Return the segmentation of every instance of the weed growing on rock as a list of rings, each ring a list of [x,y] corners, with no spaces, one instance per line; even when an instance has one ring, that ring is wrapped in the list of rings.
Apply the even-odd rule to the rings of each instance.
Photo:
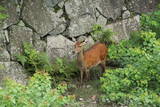
[[[104,29],[102,26],[98,25],[94,25],[92,28],[92,33],[91,34],[94,40],[97,41],[104,43],[111,43],[112,41],[112,37],[114,33],[111,29]]]

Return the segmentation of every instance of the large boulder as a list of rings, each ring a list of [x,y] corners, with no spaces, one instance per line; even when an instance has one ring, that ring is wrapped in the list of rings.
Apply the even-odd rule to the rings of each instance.
[[[3,22],[4,23],[0,23],[0,29],[4,28],[5,26],[5,28],[9,26],[18,22],[20,13],[20,8],[18,4],[17,0],[0,0],[0,5],[6,9],[0,12],[8,15],[8,19],[7,17]]]
[[[124,0],[68,0],[65,4],[67,14],[69,15],[69,18],[71,18],[87,14],[92,16],[95,15],[95,11],[97,11],[98,10],[100,14],[104,15],[105,16],[107,17],[105,18],[109,18],[116,19],[121,16],[121,12],[122,8],[124,5]]]
[[[65,7],[66,13],[67,14],[69,19],[70,19],[70,24],[68,30],[70,38],[71,37],[75,37],[86,33],[91,31],[91,27],[96,23],[96,18],[94,14],[94,9],[95,7],[93,5],[93,0],[69,0],[65,3]]]
[[[66,22],[64,17],[62,17],[63,13],[63,9],[57,9],[57,10],[52,7],[50,7],[53,6],[54,6],[56,2],[52,2],[51,0],[45,0],[47,1],[41,0],[24,0],[23,10],[22,13],[22,17],[25,22],[35,30],[35,31],[43,36],[47,34],[54,33],[55,35],[60,33],[64,31],[66,27]],[[50,4],[51,6],[49,7],[48,6],[49,2]]]
[[[96,24],[101,25],[103,28],[107,23],[107,17],[106,19],[103,15],[99,15],[97,16],[97,20]]]
[[[10,61],[10,55],[6,49],[5,48],[1,48],[0,51],[0,61],[5,61],[3,62]]]
[[[93,25],[98,23],[99,24],[106,24],[108,18],[109,19],[114,20],[121,16],[121,11],[124,4],[124,0],[68,0],[65,4],[65,9],[69,19],[70,19],[70,25],[68,29],[69,35],[70,37],[74,37],[85,34],[85,33],[90,32]],[[100,14],[99,15],[98,17],[96,13]]]
[[[32,40],[33,33],[31,29],[24,26],[23,26],[13,25],[15,26],[11,26],[9,32],[10,30],[9,34],[10,34],[9,36],[10,42],[9,46],[10,44],[10,49],[11,59],[14,60],[15,60],[15,55],[16,55],[20,54],[23,50],[23,43],[31,43],[32,45],[32,42],[33,38]]]
[[[92,16],[88,15],[85,15],[81,17],[78,17],[74,19],[71,20],[70,25],[68,29],[69,31],[69,35],[70,37],[74,37],[85,34],[85,33],[89,33],[91,30],[93,26],[96,22]]]
[[[124,1],[126,0],[97,0],[96,7],[97,10],[102,14],[109,19],[111,18],[112,20],[116,20],[117,18],[121,16],[122,7],[126,4],[124,4],[125,2]]]
[[[95,1],[93,0],[67,0],[65,3],[65,9],[68,16],[68,18],[72,19],[73,18],[85,15],[92,15],[90,16],[94,15],[94,9],[95,7],[93,2]]]
[[[59,4],[64,1],[66,0],[45,0],[44,2],[47,7],[53,7]]]
[[[127,6],[128,9],[133,12],[140,13],[148,12],[153,11],[156,7],[157,4],[160,3],[160,1],[158,0],[126,0]]]
[[[7,37],[8,39],[8,34],[7,30],[1,30],[0,33],[0,61],[10,61],[10,56],[8,51],[7,50],[7,46],[8,42]]]
[[[112,29],[115,33],[112,38],[114,42],[115,41],[117,43],[122,40],[124,39],[128,39],[130,35],[131,32],[134,31],[138,30],[140,22],[140,18],[138,14],[137,16],[136,16],[132,18],[127,19],[120,21],[119,21],[115,23],[110,24],[105,27],[108,29]]]
[[[86,38],[87,42],[87,46],[88,48],[95,44],[95,43],[92,37],[90,36]]]
[[[0,86],[3,85],[3,81],[5,78],[9,78],[14,80],[19,83],[24,84],[28,83],[27,82],[28,75],[27,74],[23,68],[22,69],[21,65],[15,62],[0,62]]]
[[[73,42],[61,35],[57,35],[59,36],[48,36],[47,39],[47,53],[49,57],[51,60],[52,63],[57,57],[61,57],[72,58],[72,54],[73,46],[74,42]]]
[[[45,40],[42,40],[40,36],[36,33],[34,33],[33,40],[34,41],[33,44],[34,48],[38,51],[41,52],[45,52],[47,44],[46,44]]]

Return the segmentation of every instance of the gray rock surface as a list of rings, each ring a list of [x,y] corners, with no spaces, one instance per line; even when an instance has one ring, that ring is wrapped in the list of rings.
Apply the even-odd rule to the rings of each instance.
[[[61,35],[57,35],[59,36],[48,36],[47,39],[47,53],[51,60],[52,63],[57,57],[64,57],[71,58],[72,56],[73,45],[74,43],[63,36]]]
[[[136,16],[132,18],[127,19],[120,21],[119,21],[115,23],[110,24],[105,27],[108,29],[112,29],[115,33],[112,38],[117,44],[120,40],[127,39],[128,39],[131,32],[134,31],[138,30],[140,22],[139,23],[140,18],[138,14],[137,16]]]
[[[15,56],[16,55],[20,54],[22,52],[23,48],[22,49],[23,43],[29,43],[33,44],[32,43],[33,38],[32,40],[33,33],[32,30],[26,27],[22,26],[17,26],[13,25],[15,26],[10,27],[10,33],[9,31],[10,37],[9,36],[10,41],[10,45],[9,43],[10,47],[11,59],[14,60],[16,59]]]
[[[131,15],[129,11],[127,10],[123,12],[122,17],[124,19],[126,19],[130,17]]]
[[[110,18],[114,20],[115,20],[119,17],[121,16],[121,12],[123,5],[124,7],[124,1],[126,0],[97,0],[96,5],[96,7],[100,12],[102,14],[108,18]]]
[[[152,11],[156,8],[156,5],[160,3],[160,1],[158,0],[127,0],[127,7],[130,11],[138,13],[142,13]]]
[[[45,0],[44,3],[47,7],[53,7],[61,3],[62,2],[66,1],[64,0]]]
[[[61,9],[56,13],[53,8],[46,7],[45,2],[42,0],[27,0],[29,1],[24,0],[24,8],[22,14],[23,20],[24,20],[34,29],[35,29],[36,32],[42,35],[42,36],[47,34],[51,32],[54,32],[56,34],[60,33],[64,31],[66,26],[66,22],[64,17],[61,17],[63,13],[62,9]]]
[[[8,33],[9,32],[1,30],[0,33],[0,61],[10,61],[10,56],[7,50],[7,45],[6,45],[9,41],[7,43]]]
[[[87,43],[86,44],[84,47],[85,51],[86,50],[93,46],[95,42],[94,41],[91,36],[90,36],[86,38]]]
[[[20,10],[18,5],[17,0],[0,0],[0,5],[5,8],[5,10],[0,12],[8,15],[8,18],[7,18],[3,21],[4,22],[0,24],[0,29],[4,28],[2,27],[7,27],[18,22],[19,18],[19,14],[20,16],[19,12],[21,12],[18,10]]]
[[[96,18],[94,14],[94,9],[95,7],[93,5],[93,0],[68,0],[65,4],[65,9],[69,19],[70,19],[70,25],[68,29],[69,35],[71,37],[75,37],[79,35],[86,34],[84,33],[89,32],[91,31],[91,27],[96,23]]]
[[[93,25],[95,24],[102,24],[103,22],[103,25],[106,24],[107,19],[108,19],[112,18],[110,19],[114,20],[121,16],[121,13],[122,7],[124,4],[124,0],[68,0],[65,4],[65,9],[69,19],[70,19],[70,25],[68,31],[69,29],[69,36],[73,37],[76,36],[84,34],[87,32],[90,32]],[[98,11],[101,16],[98,16],[97,23],[96,23],[96,19],[97,15],[95,13]]]
[[[97,18],[97,20],[96,24],[100,25],[104,27],[107,23],[107,19],[101,15],[100,14]]]
[[[46,43],[44,40],[42,40],[38,34],[34,33],[33,36],[33,45],[36,50],[40,52],[45,52],[47,44]]]
[[[90,36],[88,37],[87,38],[88,43],[90,46],[94,44],[94,41],[92,37]]]
[[[5,48],[1,48],[0,51],[0,61],[5,61],[3,62],[10,61],[10,55],[6,49]]]
[[[3,83],[3,81],[5,78],[9,78],[14,80],[19,83],[24,84],[28,83],[27,82],[28,75],[27,74],[23,68],[16,62],[0,62],[0,87]]]
[[[75,37],[81,35],[82,35],[91,31],[93,25],[96,24],[96,20],[95,20],[89,15],[87,15],[82,17],[76,18],[71,20],[70,25],[68,29],[69,29],[69,36],[71,37]]]

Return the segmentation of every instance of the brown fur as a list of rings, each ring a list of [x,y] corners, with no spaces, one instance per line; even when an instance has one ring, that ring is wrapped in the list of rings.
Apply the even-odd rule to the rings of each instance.
[[[88,80],[89,76],[89,71],[91,68],[100,64],[103,69],[104,70],[105,70],[105,66],[106,56],[108,52],[107,53],[107,49],[104,43],[98,43],[94,45],[90,48],[88,50],[84,51],[83,46],[80,45],[83,43],[77,42],[76,41],[75,47],[75,51],[77,51],[78,55],[77,57],[78,63],[79,68],[81,72],[81,82],[82,84],[83,77],[83,73],[84,71],[87,77]]]

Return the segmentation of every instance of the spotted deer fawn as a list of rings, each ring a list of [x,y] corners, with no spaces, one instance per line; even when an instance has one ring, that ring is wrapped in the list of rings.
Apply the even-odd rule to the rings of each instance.
[[[92,47],[85,51],[84,50],[84,46],[86,43],[85,39],[84,41],[77,41],[74,46],[74,52],[77,53],[77,59],[78,67],[80,70],[81,79],[81,83],[82,83],[84,74],[84,72],[88,81],[89,77],[89,71],[91,68],[100,64],[104,72],[105,70],[105,64],[107,52],[107,49],[104,43],[97,43],[92,46]]]

